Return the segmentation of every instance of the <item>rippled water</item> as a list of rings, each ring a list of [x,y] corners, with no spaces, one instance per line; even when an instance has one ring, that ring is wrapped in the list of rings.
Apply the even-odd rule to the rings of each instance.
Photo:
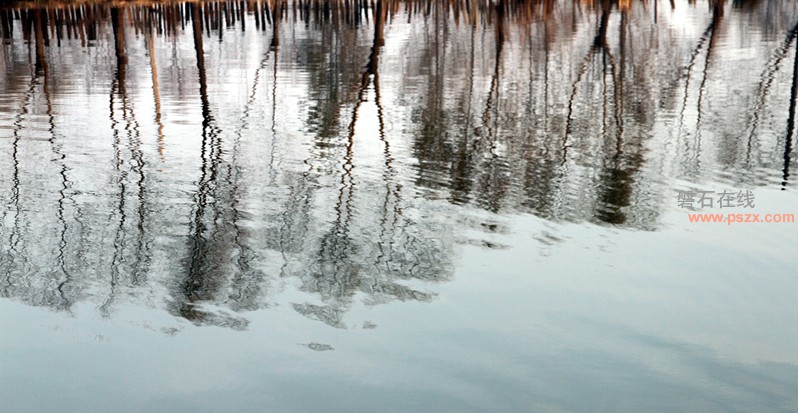
[[[795,214],[798,197],[795,190],[798,4],[790,1],[587,2],[377,1],[373,4],[348,1],[113,2],[5,3],[0,8],[3,36],[0,93],[0,398],[6,412],[89,411],[249,412],[276,411],[794,412],[798,410],[797,223],[690,223],[688,212]],[[740,204],[687,209],[678,198],[687,191],[733,192]]]

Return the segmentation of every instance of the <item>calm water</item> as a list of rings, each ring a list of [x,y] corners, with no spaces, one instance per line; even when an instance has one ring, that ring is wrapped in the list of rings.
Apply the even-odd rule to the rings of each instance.
[[[798,4],[793,1],[676,2],[574,2],[390,1],[367,5],[353,2],[71,3],[43,7],[3,2],[0,117],[0,410],[11,412],[377,412],[798,412],[798,223],[691,223],[679,193],[699,191],[733,192],[735,205],[696,208],[691,212],[797,214],[795,108],[798,83]]]

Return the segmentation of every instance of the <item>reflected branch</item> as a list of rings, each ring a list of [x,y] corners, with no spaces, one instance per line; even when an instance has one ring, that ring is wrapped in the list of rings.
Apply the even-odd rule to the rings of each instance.
[[[43,88],[46,102],[48,121],[48,131],[50,135],[50,145],[59,165],[59,176],[61,183],[58,193],[59,195],[57,203],[57,219],[61,226],[59,234],[59,241],[57,257],[58,267],[64,278],[58,284],[56,288],[59,294],[61,301],[59,308],[68,310],[72,304],[66,296],[65,289],[66,285],[72,281],[72,275],[67,267],[66,260],[67,238],[68,227],[65,217],[65,204],[68,197],[66,193],[71,184],[67,176],[67,168],[65,160],[66,156],[62,151],[62,146],[57,142],[58,134],[56,133],[55,118],[47,73],[45,69],[44,74]],[[68,198],[72,201],[71,197]]]
[[[158,149],[159,155],[163,158],[165,147],[164,125],[162,119],[162,115],[160,93],[157,65],[156,64],[155,48],[153,36],[154,27],[152,23],[149,24],[150,28],[146,32],[146,41],[148,48],[148,52],[150,60],[150,64],[152,83],[153,99],[155,111],[155,121],[158,127]],[[148,19],[151,18],[151,14],[147,14]]]
[[[790,164],[791,162],[791,157],[793,137],[795,126],[796,98],[798,94],[798,42],[795,48],[795,57],[794,61],[790,101],[788,112],[787,127],[785,140],[784,163],[782,178],[782,190],[785,190],[788,182]]]
[[[756,92],[757,99],[751,111],[752,122],[751,127],[747,142],[746,163],[750,162],[754,139],[760,122],[760,115],[764,108],[767,96],[769,95],[771,86],[779,69],[781,61],[786,57],[789,47],[798,34],[798,21],[788,32],[786,38],[779,47],[775,49],[765,66],[765,69],[760,78],[761,79]]]
[[[697,114],[695,135],[696,139],[695,158],[696,166],[700,166],[701,140],[701,127],[702,117],[703,99],[706,92],[706,84],[713,51],[716,43],[718,28],[723,17],[723,9],[725,0],[715,0],[712,7],[713,14],[712,21],[710,25],[711,29],[703,70],[701,83],[699,87],[699,94],[697,102]]]

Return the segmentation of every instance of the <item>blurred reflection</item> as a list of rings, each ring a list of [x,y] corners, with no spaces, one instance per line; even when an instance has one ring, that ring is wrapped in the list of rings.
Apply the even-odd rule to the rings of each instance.
[[[122,303],[161,307],[194,323],[246,328],[247,320],[237,313],[267,307],[283,290],[296,288],[295,311],[336,328],[347,328],[346,313],[355,304],[434,299],[434,284],[452,278],[451,255],[473,208],[496,214],[530,213],[552,220],[653,230],[672,197],[668,179],[791,187],[798,63],[786,64],[798,31],[796,5],[787,1],[671,2],[668,7],[631,1],[390,1],[252,0],[193,2],[5,2],[0,10],[5,76],[0,82],[0,192],[3,200],[0,257],[0,295],[64,311],[80,300],[94,302],[105,316]],[[493,232],[495,223],[479,222],[472,227]],[[760,29],[742,33],[743,24]]]

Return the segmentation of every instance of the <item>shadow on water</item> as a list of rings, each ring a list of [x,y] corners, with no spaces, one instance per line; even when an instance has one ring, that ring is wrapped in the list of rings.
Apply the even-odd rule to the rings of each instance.
[[[798,52],[791,68],[782,63],[795,43],[798,14],[789,2],[686,2],[578,1],[474,1],[249,0],[194,2],[109,1],[5,2],[0,10],[5,78],[2,82],[2,131],[3,215],[0,295],[63,311],[82,301],[96,303],[104,316],[123,303],[148,303],[195,323],[244,329],[248,321],[238,313],[266,307],[281,293],[292,289],[292,306],[299,314],[344,329],[352,305],[433,300],[433,284],[452,278],[452,255],[468,216],[531,214],[550,220],[654,231],[672,193],[663,177],[693,181],[718,180],[732,185],[794,187],[789,178],[793,161]],[[763,52],[745,61],[734,61],[735,23],[759,26],[755,40]],[[693,35],[675,34],[676,10],[694,17]],[[790,91],[789,97],[771,93],[779,84]],[[487,233],[496,226],[485,221],[474,227]],[[738,116],[740,104],[751,108],[751,116]]]

